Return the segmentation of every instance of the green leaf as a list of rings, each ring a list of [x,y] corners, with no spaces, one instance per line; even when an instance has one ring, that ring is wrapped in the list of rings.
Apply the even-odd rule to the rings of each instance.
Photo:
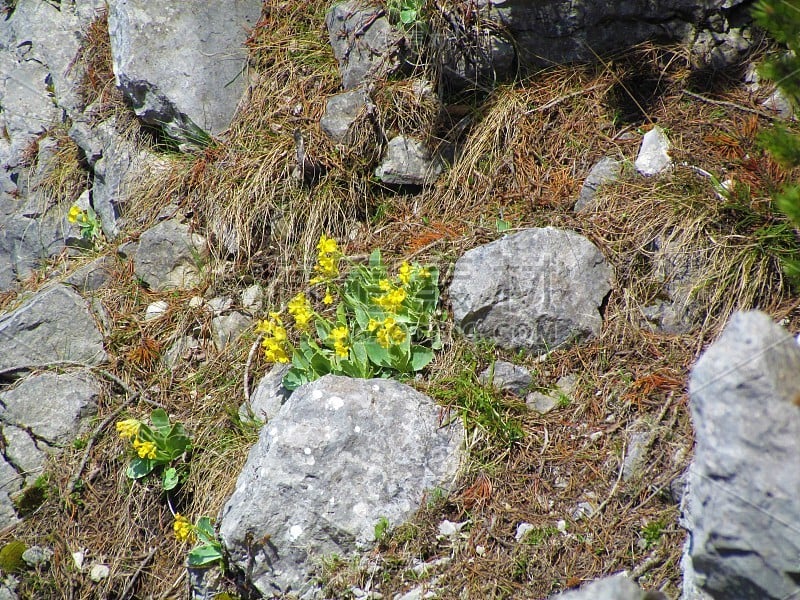
[[[508,231],[511,227],[511,222],[503,219],[497,218],[495,225],[498,232],[503,232]]]
[[[369,257],[369,267],[382,267],[381,254],[380,249],[376,249],[372,251]],[[401,15],[402,17],[402,10]]]
[[[283,386],[288,390],[292,391],[296,389],[300,386],[308,382],[309,380],[306,369],[299,369],[292,367],[283,378]]]
[[[434,355],[432,351],[421,346],[413,346],[411,352],[411,367],[412,371],[419,371],[429,364],[433,359]]]
[[[221,548],[216,545],[205,544],[193,549],[187,555],[189,567],[199,567],[209,565],[217,561],[221,561],[223,557],[221,552]]]
[[[163,435],[167,435],[171,426],[168,416],[164,410],[160,408],[153,410],[150,418],[153,428]]]
[[[195,526],[198,537],[205,542],[216,542],[216,534],[214,529],[212,520],[207,515],[199,518]]]
[[[174,489],[178,485],[179,481],[178,473],[176,469],[171,467],[172,468],[165,469],[162,478],[162,488],[167,491]]]
[[[145,459],[138,457],[134,457],[130,462],[126,470],[126,476],[131,479],[139,479],[149,474],[153,469],[155,465],[150,459]]]
[[[369,341],[364,344],[369,360],[376,365],[386,367],[392,367],[388,351],[376,342],[372,341]]]
[[[401,10],[400,15],[400,19],[403,24],[407,25],[412,24],[417,21],[418,14],[416,10],[412,9],[407,9],[405,10]]]

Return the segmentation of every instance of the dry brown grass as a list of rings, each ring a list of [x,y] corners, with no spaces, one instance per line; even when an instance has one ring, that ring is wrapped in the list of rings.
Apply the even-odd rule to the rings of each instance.
[[[505,357],[532,369],[535,387],[550,388],[561,375],[578,374],[578,387],[571,401],[544,416],[520,412],[511,398],[494,395],[502,410],[519,419],[525,438],[510,447],[475,427],[470,439],[469,460],[450,498],[430,497],[413,520],[397,529],[371,556],[382,568],[380,588],[386,597],[418,583],[409,571],[415,560],[450,559],[434,569],[440,598],[537,598],[622,569],[632,570],[642,585],[677,597],[680,580],[678,561],[683,538],[668,487],[690,460],[692,441],[684,382],[691,363],[733,309],[757,306],[800,325],[797,297],[780,277],[775,240],[757,232],[778,222],[769,209],[768,192],[784,176],[753,142],[760,121],[737,108],[693,101],[681,93],[687,71],[678,54],[644,48],[599,66],[555,68],[499,89],[477,107],[419,105],[405,82],[384,82],[374,90],[385,133],[395,129],[458,142],[452,166],[435,186],[418,194],[394,194],[371,180],[377,153],[357,154],[381,137],[365,115],[355,127],[353,149],[336,148],[317,128],[325,100],[339,85],[322,20],[328,1],[289,3],[270,0],[250,40],[253,85],[228,134],[192,156],[165,155],[167,174],[142,183],[134,210],[143,226],[171,201],[193,216],[196,228],[209,230],[215,257],[200,288],[161,294],[143,289],[135,280],[130,263],[119,261],[111,283],[98,296],[115,326],[106,346],[112,360],[107,370],[126,384],[124,389],[102,374],[107,386],[95,426],[135,393],[143,394],[122,413],[144,419],[157,404],[186,425],[195,443],[189,478],[178,493],[167,497],[152,483],[125,480],[126,448],[111,429],[99,431],[79,488],[70,494],[68,486],[84,450],[70,447],[49,466],[50,499],[13,532],[3,535],[55,548],[52,567],[22,581],[22,598],[116,598],[130,585],[128,598],[183,598],[185,547],[171,536],[171,508],[193,517],[218,514],[258,432],[235,418],[252,333],[219,355],[212,350],[167,370],[159,358],[178,336],[189,333],[208,340],[210,313],[188,308],[190,297],[232,293],[243,283],[264,282],[269,305],[280,306],[305,279],[321,231],[339,238],[353,256],[380,246],[391,260],[411,257],[440,264],[446,280],[453,262],[464,250],[498,237],[496,218],[507,219],[516,228],[550,224],[579,230],[601,247],[616,271],[617,284],[607,304],[603,334],[591,343],[556,351],[545,360],[470,345],[448,330],[447,344],[420,386],[434,394],[455,377]],[[645,180],[629,176],[601,191],[598,211],[577,217],[570,209],[590,165],[605,154],[632,161],[641,138],[623,136],[657,122],[669,130],[675,158],[750,185],[750,194],[729,207],[717,199],[707,179],[682,166],[672,176]],[[646,266],[653,237],[679,232],[687,252],[703,251],[708,266],[696,296],[706,316],[690,335],[656,334],[641,326],[640,311],[659,288]],[[618,480],[626,445],[626,430],[646,422],[655,434],[641,475],[627,482]],[[659,84],[658,98],[637,94],[646,114],[633,123],[619,121],[620,106],[643,62],[649,60]],[[332,597],[347,597],[347,586],[377,581],[357,564],[329,564],[325,572]],[[311,156],[327,170],[312,186],[293,179],[295,130],[300,130]],[[88,564],[100,560],[111,567],[111,577],[96,585],[74,567],[71,553],[84,549]],[[437,525],[443,518],[471,523],[456,543],[437,539]],[[95,83],[86,84],[97,99],[107,98],[107,77],[98,48]],[[145,307],[154,300],[166,300],[170,308],[161,320],[144,322]],[[753,100],[732,88],[714,97],[751,107]],[[531,523],[537,531],[519,545],[513,535],[519,522]],[[591,502],[597,512],[579,520],[572,513],[580,501]],[[267,369],[257,357],[250,376]],[[555,528],[564,519],[565,534]]]

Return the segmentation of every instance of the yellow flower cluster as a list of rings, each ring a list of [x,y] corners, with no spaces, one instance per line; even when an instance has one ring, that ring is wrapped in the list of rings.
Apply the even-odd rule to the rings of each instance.
[[[176,538],[180,541],[193,541],[195,537],[194,528],[190,522],[183,516],[179,513],[176,513],[174,518],[173,529]]]
[[[349,334],[347,326],[340,326],[332,329],[330,333],[330,337],[333,341],[336,355],[340,357],[347,357],[349,353],[349,347],[346,343]]]
[[[288,304],[288,311],[294,319],[295,324],[299,330],[303,331],[307,330],[314,314],[308,299],[303,293],[298,293]]]
[[[143,441],[136,437],[133,441],[133,446],[140,458],[145,459],[155,459],[156,457],[157,447],[153,442]]]
[[[397,313],[405,300],[407,296],[406,290],[401,287],[394,287],[386,280],[380,280],[379,285],[386,293],[374,299],[375,303],[386,311],[392,313]]]
[[[411,277],[412,273],[412,269],[408,262],[403,262],[399,268],[398,273],[398,279],[403,286],[407,286],[410,282]]]
[[[86,213],[76,204],[71,206],[68,215],[68,221],[71,223],[77,223],[79,224],[86,223],[88,219]]]
[[[278,313],[273,312],[269,314],[269,319],[260,321],[257,325],[256,332],[266,334],[262,343],[267,361],[275,363],[289,363],[288,342],[288,336]]]
[[[379,344],[384,348],[388,348],[393,344],[400,344],[404,342],[406,338],[406,332],[398,325],[394,319],[390,317],[386,317],[382,323],[370,318],[368,329],[371,333],[377,331],[376,338]]]
[[[317,245],[317,261],[314,270],[317,275],[309,281],[311,285],[330,281],[339,276],[338,262],[342,255],[337,243],[334,239],[326,237],[323,233]]]
[[[116,430],[122,439],[129,439],[137,436],[141,425],[141,422],[136,419],[131,418],[120,421],[116,423]]]

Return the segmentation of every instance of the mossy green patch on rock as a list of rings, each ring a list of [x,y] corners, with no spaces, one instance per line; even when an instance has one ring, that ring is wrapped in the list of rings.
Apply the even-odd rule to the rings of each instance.
[[[25,543],[20,540],[14,540],[4,545],[0,551],[0,569],[4,573],[10,574],[20,569],[23,563],[22,556],[26,549]]]

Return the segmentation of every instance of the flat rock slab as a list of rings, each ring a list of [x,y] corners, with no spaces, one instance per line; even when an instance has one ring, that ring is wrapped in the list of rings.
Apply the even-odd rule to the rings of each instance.
[[[61,373],[45,372],[24,378],[16,387],[0,392],[0,434],[4,443],[0,451],[0,528],[16,523],[18,519],[12,497],[26,486],[32,485],[41,474],[47,455],[57,452],[76,437],[87,417],[94,414],[101,391],[100,383],[89,372],[75,372]]]
[[[692,369],[689,386],[691,415],[695,430],[695,453],[689,476],[684,508],[685,525],[691,533],[685,560],[685,598],[699,597],[694,587],[715,600],[782,600],[800,595],[798,556],[800,552],[800,471],[797,467],[800,455],[800,350],[794,338],[763,313],[755,311],[734,315],[718,339],[706,351]]]
[[[439,159],[431,153],[424,143],[418,140],[400,135],[389,141],[382,161],[375,171],[375,176],[385,183],[392,185],[409,185],[420,186],[434,183],[442,172],[443,168]]]
[[[105,362],[107,357],[103,347],[103,338],[87,302],[68,285],[56,285],[37,294],[17,309],[0,317],[0,374],[36,367],[43,367],[59,363],[74,363],[95,366]]]
[[[572,231],[548,227],[525,230],[466,252],[456,263],[450,293],[454,319],[458,327],[470,337],[487,339],[506,349],[527,349],[539,352],[549,351],[567,342],[583,340],[599,335],[602,324],[600,308],[611,287],[612,271],[600,251],[586,238]]]
[[[361,380],[329,375],[297,389],[262,431],[237,482],[235,491],[223,509],[220,524],[220,536],[230,555],[232,564],[246,572],[252,584],[265,596],[311,588],[310,579],[323,556],[346,556],[374,542],[374,525],[385,517],[393,527],[407,520],[420,505],[426,492],[438,487],[448,489],[459,465],[464,432],[459,422],[440,429],[439,408],[432,400],[409,387],[392,380]]]
[[[149,124],[162,128],[172,139],[196,145],[209,135],[219,134],[228,127],[245,89],[244,71],[246,63],[245,43],[249,30],[255,26],[261,14],[262,4],[261,0],[236,0],[220,3],[191,0],[175,3],[167,3],[150,0],[111,0],[108,18],[114,72],[119,86],[131,103],[137,115]]]

